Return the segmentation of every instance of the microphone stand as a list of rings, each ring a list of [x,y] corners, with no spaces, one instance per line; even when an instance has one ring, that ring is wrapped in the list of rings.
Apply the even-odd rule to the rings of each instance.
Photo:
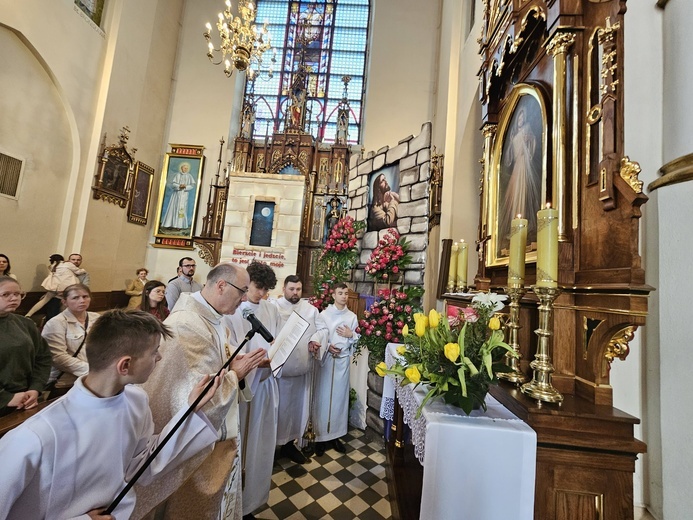
[[[207,385],[171,430],[151,454],[145,461],[133,477],[126,485],[114,500],[102,514],[106,515],[110,515],[134,485],[148,467],[150,466],[154,459],[195,408],[213,385],[216,377],[219,376],[224,369],[228,368],[233,360],[245,345],[256,334],[257,330],[254,326],[247,334],[242,342],[230,357],[219,370],[213,378],[211,378]]]

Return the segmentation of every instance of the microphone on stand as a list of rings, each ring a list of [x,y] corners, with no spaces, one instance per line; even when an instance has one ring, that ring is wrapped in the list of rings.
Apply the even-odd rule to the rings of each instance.
[[[260,333],[260,334],[266,342],[271,343],[274,339],[273,335],[269,332],[267,328],[262,324],[252,311],[251,309],[244,309],[243,312],[243,318],[247,320],[251,323],[253,330]]]

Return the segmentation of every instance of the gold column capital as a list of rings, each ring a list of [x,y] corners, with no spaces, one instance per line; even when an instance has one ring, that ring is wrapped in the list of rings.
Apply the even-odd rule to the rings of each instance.
[[[497,124],[487,123],[482,127],[483,136],[486,138],[492,137],[496,134],[498,126]]]
[[[575,33],[569,32],[557,32],[546,45],[547,52],[554,57],[560,54],[565,54],[575,41],[576,36]]]

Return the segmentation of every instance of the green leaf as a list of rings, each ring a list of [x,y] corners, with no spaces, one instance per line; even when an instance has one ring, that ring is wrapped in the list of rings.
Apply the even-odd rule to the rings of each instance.
[[[467,395],[466,383],[465,378],[465,372],[463,367],[460,367],[457,373],[460,384],[462,395],[466,397]]]
[[[461,351],[461,356],[464,356],[465,352],[465,335],[468,323],[469,322],[465,322],[465,323],[461,330],[459,334],[458,341]]]
[[[422,410],[425,405],[433,396],[437,389],[434,385],[429,391],[426,395],[421,404],[417,409],[416,418],[419,418]]]

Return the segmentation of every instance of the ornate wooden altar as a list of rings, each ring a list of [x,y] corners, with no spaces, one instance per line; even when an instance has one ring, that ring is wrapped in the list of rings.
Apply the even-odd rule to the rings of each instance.
[[[526,286],[531,286],[536,276],[536,239],[532,240],[532,212],[548,203],[558,210],[559,244],[559,285],[564,289],[553,310],[553,385],[566,397],[562,405],[539,404],[508,383],[491,391],[495,397],[538,432],[535,519],[587,519],[620,520],[633,517],[632,476],[637,455],[647,447],[632,434],[638,419],[613,408],[609,371],[615,357],[625,361],[635,329],[646,322],[648,291],[638,251],[640,206],[647,201],[637,177],[640,167],[629,159],[623,146],[623,36],[626,0],[485,0],[481,55],[480,79],[484,143],[482,190],[478,241],[479,263],[475,283],[477,289],[503,290],[507,283],[509,220],[519,206],[530,221],[527,257]],[[530,291],[521,302],[519,340],[524,374],[531,375],[528,365],[536,351],[537,299]]]

